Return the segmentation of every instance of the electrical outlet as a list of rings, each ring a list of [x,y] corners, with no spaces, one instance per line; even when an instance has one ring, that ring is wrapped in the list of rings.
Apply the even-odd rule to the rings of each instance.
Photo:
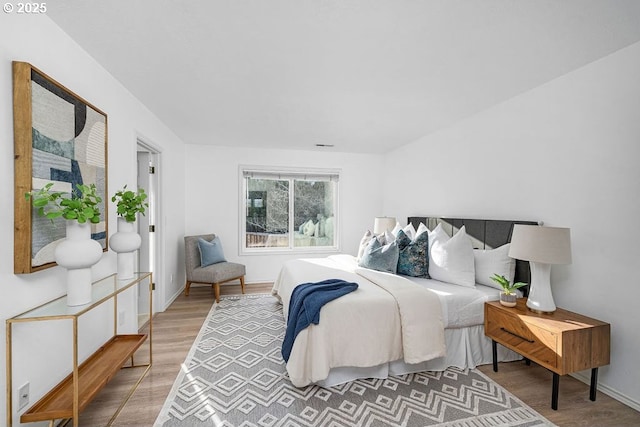
[[[118,318],[118,323],[119,325],[123,325],[125,322],[125,313],[127,313],[123,310],[121,311],[119,311]]]
[[[25,384],[21,386],[18,390],[18,403],[19,409],[22,409],[29,404],[30,399],[29,392],[29,382],[26,382]]]
[[[170,283],[173,284],[174,280],[173,274],[170,274]]]

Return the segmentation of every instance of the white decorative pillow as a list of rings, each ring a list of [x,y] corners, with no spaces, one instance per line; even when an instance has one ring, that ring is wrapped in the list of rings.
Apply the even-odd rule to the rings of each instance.
[[[412,224],[410,223],[402,229],[408,237],[412,240],[414,240],[416,236],[416,231]],[[397,235],[397,232],[396,234],[393,235]]]
[[[515,272],[515,259],[508,256],[510,244],[508,243],[497,248],[489,250],[474,249],[475,267],[475,277],[476,283],[481,284],[499,289],[502,289],[500,285],[490,278],[495,274],[503,276],[513,283]]]
[[[471,241],[467,235],[464,225],[453,237],[449,238],[441,227],[436,227],[429,237],[434,239],[432,243],[430,240],[430,250],[429,273],[430,277],[441,281],[462,286],[475,288],[475,271],[473,247]]]
[[[442,227],[440,223],[438,223],[436,227],[431,231],[427,231],[429,232],[429,251],[431,251],[431,248],[433,244],[436,240],[442,240],[446,241],[450,238],[446,232]],[[430,258],[431,260],[431,254],[429,254]]]
[[[404,227],[404,228],[399,224],[401,223],[397,222],[395,227],[390,232],[392,235],[397,237],[399,231],[402,230],[408,238],[412,239],[412,240],[416,238],[418,233],[417,233],[415,229],[411,223]],[[420,223],[419,231],[424,226],[424,230],[428,231],[427,227],[422,223]]]
[[[424,223],[420,223],[418,228],[415,233],[414,240],[421,234],[424,232],[430,232]]]
[[[367,246],[373,236],[373,233],[369,230],[367,230],[361,240],[359,244],[359,248],[357,258],[356,260],[359,261],[362,257]]]
[[[391,233],[395,236],[397,236],[398,232],[398,231],[402,230],[402,227],[399,222],[398,223],[397,221],[395,226],[391,231]]]
[[[396,240],[396,236],[389,231],[385,231],[384,236],[384,240],[383,245],[386,245],[392,243]]]

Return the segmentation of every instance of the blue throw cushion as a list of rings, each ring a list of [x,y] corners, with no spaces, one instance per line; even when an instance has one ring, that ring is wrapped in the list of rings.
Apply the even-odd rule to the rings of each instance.
[[[362,257],[359,262],[359,266],[371,269],[395,274],[397,269],[398,259],[399,253],[398,244],[395,240],[392,242],[383,246],[377,238],[373,237],[365,249]]]
[[[429,278],[428,236],[428,232],[422,232],[412,241],[403,230],[398,230],[397,238],[399,249],[399,254],[397,270],[397,274],[405,275],[415,277]]]
[[[220,240],[217,235],[211,242],[205,240],[201,238],[198,239],[198,246],[200,251],[201,259],[201,267],[206,267],[206,266],[226,261]]]

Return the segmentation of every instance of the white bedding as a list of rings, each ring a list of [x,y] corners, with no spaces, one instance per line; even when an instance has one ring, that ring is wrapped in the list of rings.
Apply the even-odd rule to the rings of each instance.
[[[476,284],[476,288],[465,287],[430,279],[402,276],[406,279],[426,287],[437,294],[440,300],[444,324],[444,328],[461,328],[476,325],[484,324],[484,302],[499,300],[499,289],[483,285]],[[356,257],[346,254],[340,254],[318,259],[309,259],[305,261],[353,273],[361,269],[357,264]],[[322,276],[316,276],[315,278],[307,281],[323,280]],[[285,312],[289,312],[287,305]]]
[[[447,283],[432,279],[428,279],[411,277],[406,277],[411,281],[426,287],[436,293],[439,297],[442,305],[443,317],[445,321],[445,328],[461,328],[485,323],[484,322],[484,302],[489,301],[499,300],[499,289],[477,284],[475,289]]]
[[[327,387],[355,379],[371,377],[381,378],[392,375],[429,370],[443,370],[450,366],[462,368],[472,368],[481,364],[491,363],[491,343],[484,335],[483,321],[484,315],[484,302],[500,298],[498,289],[477,284],[476,289],[449,284],[435,280],[389,275],[400,279],[404,283],[413,282],[436,293],[440,306],[441,323],[436,326],[442,331],[446,344],[446,357],[431,357],[419,363],[406,363],[403,357],[403,341],[400,334],[401,319],[389,293],[363,277],[376,278],[386,274],[358,268],[355,257],[348,255],[335,255],[324,258],[295,260],[285,263],[271,292],[282,301],[285,319],[287,318],[291,293],[298,284],[336,278],[359,283],[359,290],[331,302],[322,307],[320,325],[312,325],[301,332],[295,340],[287,368],[292,383],[299,387],[312,383],[316,383]],[[521,358],[515,353],[506,351],[499,346],[499,360],[515,360]],[[428,334],[434,335],[434,321],[418,320],[413,323],[420,325],[432,324]],[[364,316],[355,309],[359,305],[375,316]],[[359,340],[356,346],[354,332]]]
[[[342,260],[330,257],[322,259],[293,260],[286,263],[274,285],[273,293],[281,299],[286,320],[292,291],[298,284],[334,278],[358,283],[359,289],[330,302],[322,307],[320,323],[303,329],[296,337],[287,366],[289,377],[294,385],[300,387],[327,379],[331,369],[342,366],[369,368],[398,360],[414,363],[430,360],[444,355],[445,347],[439,298],[427,289],[420,287],[401,277],[372,271],[357,273],[354,268],[342,264]],[[362,273],[370,279],[363,278]]]
[[[356,273],[387,291],[395,300],[400,318],[402,343],[403,361],[410,364],[419,363],[445,356],[444,333],[444,326],[440,301],[439,297],[430,290],[418,286],[404,277],[396,275],[363,268],[357,268]],[[372,316],[377,317],[378,313],[373,312]],[[420,292],[424,289],[428,292]],[[384,345],[382,342],[377,345]]]

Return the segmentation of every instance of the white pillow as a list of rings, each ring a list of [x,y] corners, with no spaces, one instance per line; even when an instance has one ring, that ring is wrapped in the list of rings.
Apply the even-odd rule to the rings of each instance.
[[[391,233],[395,236],[397,236],[398,230],[399,232],[402,228],[402,227],[399,222],[398,223],[397,221],[395,226],[391,231]]]
[[[385,245],[391,243],[395,241],[397,236],[390,231],[388,230],[383,231],[385,232],[376,235],[377,238],[381,245]]]
[[[359,248],[356,261],[357,260],[358,262],[362,257],[366,248],[368,245],[370,241],[373,236],[373,233],[369,230],[367,230],[364,234],[359,244]]]
[[[412,224],[410,223],[402,229],[408,237],[412,240],[414,240],[416,236],[416,231]],[[397,233],[393,235],[396,235],[397,237]]]
[[[428,229],[424,223],[420,223],[418,228],[413,239],[411,240],[415,240],[418,236],[424,232],[428,232],[430,231]]]
[[[442,228],[438,226],[430,235],[430,240],[433,236],[433,242],[430,241],[430,252],[429,273],[430,277],[434,279],[449,283],[468,287],[475,288],[475,271],[473,247],[471,241],[467,235],[464,225],[453,237],[449,238]]]
[[[384,236],[384,242],[382,242],[383,245],[387,245],[392,243],[396,240],[396,236],[389,231],[385,231]]]
[[[495,274],[503,276],[513,283],[515,272],[515,259],[508,256],[510,244],[508,243],[497,248],[489,250],[474,249],[475,267],[475,277],[476,283],[496,288],[502,290],[501,286],[490,278]]]
[[[436,227],[432,231],[428,231],[429,233],[429,251],[430,253],[431,249],[432,246],[435,241],[441,239],[445,241],[449,239],[449,237],[445,230],[442,227],[440,223],[438,223]],[[430,258],[431,260],[431,254],[430,256],[429,254]]]

